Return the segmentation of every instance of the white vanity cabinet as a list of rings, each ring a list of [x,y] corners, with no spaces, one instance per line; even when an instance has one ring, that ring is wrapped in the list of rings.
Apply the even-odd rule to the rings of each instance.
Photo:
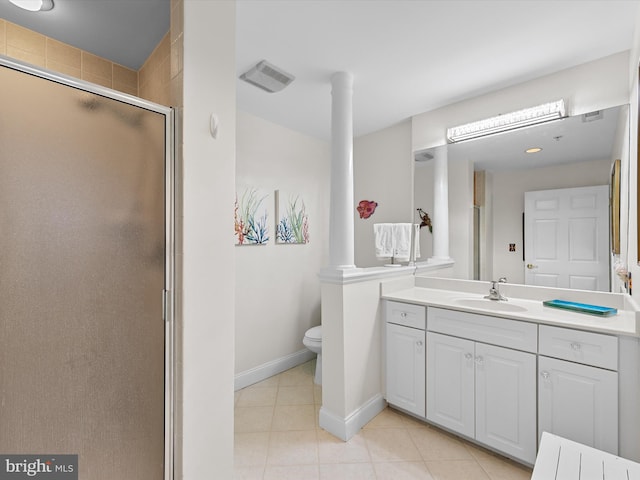
[[[427,373],[427,419],[453,431],[469,437],[474,437],[475,431],[475,390],[474,386],[475,370],[474,366],[475,358],[475,345],[473,341],[431,332],[427,332],[427,339],[428,364]]]
[[[618,340],[616,336],[587,332],[549,326],[540,326],[538,404],[539,426],[539,437],[545,431],[617,455],[618,449]]]
[[[389,403],[420,417],[425,418],[425,347],[426,307],[389,301],[385,305],[385,354],[386,398]]]
[[[428,307],[427,356],[427,420],[471,438],[513,457],[532,464],[535,460],[537,440],[536,435],[536,366],[537,328],[535,324],[469,313]],[[515,345],[525,351],[505,347]]]
[[[384,301],[385,329],[386,398],[389,403],[426,420],[528,464],[535,463],[538,440],[545,431],[603,451],[637,460],[640,442],[638,404],[640,386],[640,341],[633,338],[556,326],[431,306],[416,305],[388,299]]]

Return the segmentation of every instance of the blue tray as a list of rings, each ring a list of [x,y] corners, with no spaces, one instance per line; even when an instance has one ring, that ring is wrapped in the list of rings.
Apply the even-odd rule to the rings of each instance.
[[[568,310],[588,314],[606,317],[615,315],[618,313],[616,308],[601,306],[599,306],[555,299],[553,300],[543,301],[543,305],[550,307]]]

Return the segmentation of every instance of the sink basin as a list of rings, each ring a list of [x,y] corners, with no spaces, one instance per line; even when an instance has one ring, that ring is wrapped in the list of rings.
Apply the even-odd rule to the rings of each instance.
[[[488,310],[506,312],[522,312],[527,311],[527,308],[504,301],[496,301],[487,299],[475,298],[462,298],[452,301],[456,304],[463,306]]]

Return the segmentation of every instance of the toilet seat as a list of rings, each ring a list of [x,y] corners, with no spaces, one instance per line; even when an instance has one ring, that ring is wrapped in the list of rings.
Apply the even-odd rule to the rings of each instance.
[[[306,330],[303,340],[303,344],[313,353],[317,354],[317,358],[315,368],[314,383],[318,385],[322,384],[322,326],[316,326]]]
[[[317,327],[313,327],[306,331],[305,336],[306,339],[316,342],[321,342],[322,338],[322,327],[320,326],[315,326]]]

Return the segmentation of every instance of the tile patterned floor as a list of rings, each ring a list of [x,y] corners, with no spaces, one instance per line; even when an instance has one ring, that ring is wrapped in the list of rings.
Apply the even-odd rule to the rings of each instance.
[[[235,393],[235,479],[250,480],[369,480],[528,480],[531,476],[531,470],[389,408],[384,410],[348,442],[342,442],[320,428],[317,421],[321,400],[321,388],[313,384],[314,361],[299,366]]]

